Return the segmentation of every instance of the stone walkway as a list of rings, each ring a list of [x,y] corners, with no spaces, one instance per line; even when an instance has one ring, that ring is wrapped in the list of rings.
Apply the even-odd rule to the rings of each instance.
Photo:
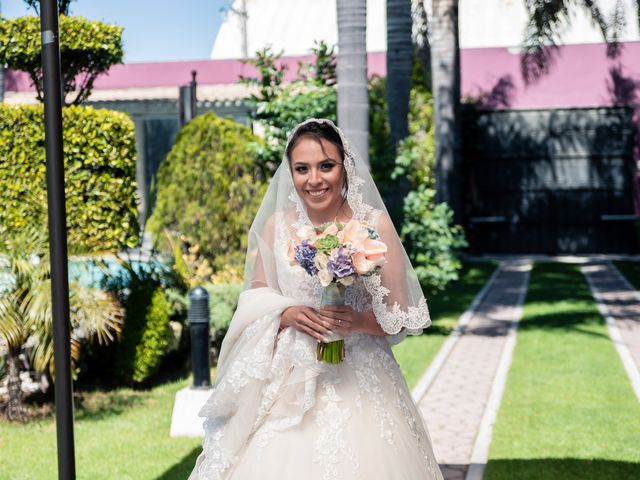
[[[640,401],[640,294],[610,262],[598,262],[585,266],[581,269],[589,284],[600,311],[607,323],[610,335],[619,354],[637,397]]]
[[[441,466],[445,480],[465,480],[471,463],[481,461],[470,477],[482,478],[493,423],[501,397],[515,339],[515,328],[520,318],[531,267],[531,261],[507,261],[502,264],[493,281],[473,313],[465,329],[436,373],[427,371],[424,375],[433,378],[422,397],[416,400],[428,426],[436,457]],[[514,341],[508,342],[509,336]]]

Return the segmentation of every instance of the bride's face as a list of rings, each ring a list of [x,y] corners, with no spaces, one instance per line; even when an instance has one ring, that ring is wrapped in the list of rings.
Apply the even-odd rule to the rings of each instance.
[[[337,147],[329,141],[323,139],[319,141],[311,137],[302,137],[298,141],[290,156],[292,174],[294,185],[299,196],[304,202],[309,212],[320,216],[324,215],[335,216],[342,203],[341,191],[344,183],[344,174],[343,161]]]

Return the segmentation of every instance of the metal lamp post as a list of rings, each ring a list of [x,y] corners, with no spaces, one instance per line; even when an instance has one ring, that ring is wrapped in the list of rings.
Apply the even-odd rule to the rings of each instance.
[[[69,290],[67,266],[67,241],[62,130],[62,97],[57,0],[41,0],[40,5],[44,99],[45,143],[46,147],[48,214],[51,273],[53,331],[54,343],[56,425],[57,439],[58,477],[61,480],[75,480],[75,474],[72,389],[70,358]]]

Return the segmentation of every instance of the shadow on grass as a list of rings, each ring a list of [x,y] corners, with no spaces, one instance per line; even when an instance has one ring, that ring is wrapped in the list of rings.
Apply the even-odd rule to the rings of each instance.
[[[99,392],[97,391],[86,394],[81,394],[79,399],[76,400],[76,409],[75,416],[77,420],[88,420],[95,421],[103,419],[113,415],[119,415],[132,408],[143,404],[148,396],[145,392],[130,390],[115,390],[117,391]]]
[[[529,310],[518,326],[520,330],[537,330],[541,329],[552,330],[572,330],[583,334],[608,338],[608,335],[592,331],[587,327],[601,324],[603,320],[597,308],[587,283],[580,270],[580,265],[540,262],[535,264],[526,298],[526,304]]]
[[[614,265],[627,280],[636,290],[640,290],[640,262],[622,261],[619,262],[614,262]]]
[[[191,472],[195,464],[197,457],[203,449],[200,447],[196,447],[181,459],[180,462],[175,464],[155,479],[156,480],[186,480]]]
[[[595,459],[591,460],[567,458],[565,459],[502,459],[490,460],[487,465],[484,477],[485,480],[523,480],[527,479],[544,480],[600,480],[604,479],[627,480],[634,480],[640,478],[640,463]]]
[[[553,330],[555,329],[575,331],[584,334],[597,337],[610,338],[607,334],[600,333],[584,328],[590,325],[598,325],[602,323],[602,318],[597,311],[594,313],[593,309],[576,309],[572,308],[570,311],[549,313],[542,313],[537,315],[529,314],[525,320],[520,322],[519,327],[520,330],[538,330],[542,329]]]

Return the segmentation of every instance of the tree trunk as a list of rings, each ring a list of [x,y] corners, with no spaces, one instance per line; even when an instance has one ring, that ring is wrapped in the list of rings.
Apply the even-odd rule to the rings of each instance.
[[[446,202],[454,210],[454,221],[459,224],[462,220],[460,150],[460,71],[458,29],[458,0],[433,0],[432,20],[433,22],[431,51],[432,55],[432,77],[434,104],[435,134],[435,149],[437,202]]]
[[[424,0],[413,0],[412,11],[414,45],[416,46],[416,52],[417,58],[424,73],[427,91],[432,91],[431,74],[431,56],[429,36],[429,19],[424,4]]]
[[[351,145],[361,156],[368,166],[369,122],[368,88],[367,77],[366,24],[366,0],[337,0],[338,39],[337,75],[338,93],[338,124],[350,141]]]
[[[408,135],[408,118],[411,81],[413,49],[411,33],[412,24],[411,11],[411,0],[387,0],[387,52],[386,56],[387,68],[386,91],[388,106],[388,114],[392,140],[395,148],[397,143]]]
[[[8,400],[6,411],[6,417],[12,421],[23,421],[25,418],[25,410],[22,401],[22,397],[21,382],[19,376],[20,369],[18,355],[9,351],[7,359],[7,378]]]

